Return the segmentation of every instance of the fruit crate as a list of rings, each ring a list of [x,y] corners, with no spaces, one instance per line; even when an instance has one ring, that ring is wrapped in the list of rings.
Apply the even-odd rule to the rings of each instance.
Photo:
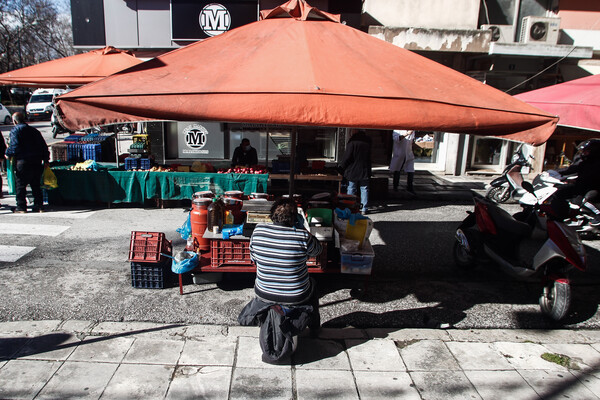
[[[164,233],[160,232],[148,232],[132,231],[131,236],[129,256],[128,261],[146,263],[161,263],[170,259],[160,254],[172,255],[172,246],[171,242],[167,240]]]
[[[83,147],[83,156],[84,160],[93,160],[99,162],[101,161],[101,156],[102,152],[101,148],[101,144],[85,144],[81,147]]]
[[[139,160],[141,159],[139,158],[132,157],[128,157],[124,159],[125,163],[125,167],[124,165],[125,170],[128,170],[139,169],[140,164]]]
[[[215,268],[223,266],[254,266],[250,256],[249,241],[245,240],[211,240],[211,267]]]
[[[66,161],[82,161],[82,159],[83,153],[82,155],[83,144],[81,143],[69,143],[67,149],[67,156],[68,160]]]
[[[151,160],[147,158],[140,158],[139,161],[139,169],[144,170],[149,170],[151,167]]]
[[[79,142],[82,138],[85,135],[83,134],[70,134],[72,135],[68,135],[64,140],[66,142]]]
[[[230,266],[243,266],[256,267],[250,258],[249,240],[211,240],[211,267],[214,268]],[[328,257],[327,248],[327,242],[321,242],[323,248],[322,252],[319,256],[307,258],[307,266],[310,268],[324,268],[327,264]]]
[[[159,289],[167,288],[173,286],[173,274],[171,270],[171,262],[169,258],[167,260],[160,263],[145,263],[131,262],[131,277],[132,287],[136,288]]]
[[[52,155],[52,161],[68,161],[68,143],[62,142],[56,142],[58,143],[54,143],[51,145]]]

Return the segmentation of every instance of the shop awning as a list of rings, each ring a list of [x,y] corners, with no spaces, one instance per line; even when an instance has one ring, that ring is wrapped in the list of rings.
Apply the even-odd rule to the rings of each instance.
[[[129,121],[151,120],[214,121],[259,123],[310,126],[357,127],[371,129],[410,128],[414,129],[500,136],[537,145],[543,143],[554,131],[557,118],[447,67],[340,23],[338,16],[319,11],[301,0],[292,0],[275,9],[261,12],[261,20],[163,55],[110,77],[58,97],[58,105],[65,123],[71,129]]]
[[[558,124],[562,126],[600,132],[600,75],[590,76],[543,88],[513,96],[551,114],[559,116],[560,119]]]
[[[142,62],[129,52],[109,46],[105,48],[50,61],[0,74],[0,85],[6,85],[32,87],[71,87],[83,85],[95,81]]]

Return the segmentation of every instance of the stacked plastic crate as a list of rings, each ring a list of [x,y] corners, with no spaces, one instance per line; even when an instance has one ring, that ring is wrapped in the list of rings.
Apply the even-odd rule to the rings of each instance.
[[[174,276],[171,270],[171,258],[167,257],[172,255],[172,243],[166,239],[165,234],[161,232],[147,232],[131,231],[131,237],[129,259],[131,263],[131,271],[132,287],[139,288],[161,289],[172,286]]]

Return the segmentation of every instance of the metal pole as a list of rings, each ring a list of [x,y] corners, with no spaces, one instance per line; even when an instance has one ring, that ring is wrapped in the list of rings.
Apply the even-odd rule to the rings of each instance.
[[[290,165],[289,188],[289,198],[293,198],[295,182],[295,167],[296,149],[297,127],[293,127],[291,134],[291,142],[290,161]]]

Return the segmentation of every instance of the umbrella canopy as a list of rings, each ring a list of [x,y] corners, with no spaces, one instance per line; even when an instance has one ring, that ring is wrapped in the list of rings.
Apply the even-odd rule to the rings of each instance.
[[[553,132],[558,119],[456,71],[340,23],[339,17],[314,9],[301,0],[292,0],[279,7],[261,14],[261,20],[163,55],[110,77],[58,97],[58,105],[65,123],[71,129],[128,121],[153,120],[202,120],[312,126],[357,127],[375,129],[406,128],[487,135],[502,135],[506,138],[536,144],[543,143]]]
[[[50,61],[0,74],[0,84],[5,85],[37,87],[60,87],[84,85],[95,81],[142,62],[129,52],[109,46],[105,48]]]
[[[600,132],[600,75],[590,76],[543,88],[513,96],[538,108],[560,117],[559,125]]]

